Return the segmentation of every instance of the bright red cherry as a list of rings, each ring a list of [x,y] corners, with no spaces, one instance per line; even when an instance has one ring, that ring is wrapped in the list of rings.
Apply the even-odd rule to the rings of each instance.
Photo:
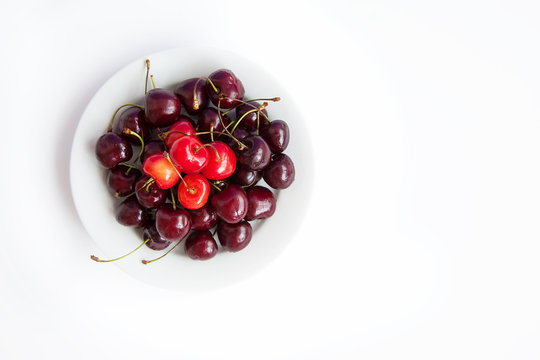
[[[181,204],[187,209],[194,210],[202,208],[207,203],[210,192],[210,186],[208,180],[203,176],[199,174],[189,174],[183,177],[183,181],[179,184],[178,193],[178,197]]]
[[[175,141],[170,150],[170,156],[173,162],[186,174],[195,174],[201,172],[208,162],[210,156],[216,156],[216,154],[210,155],[206,147],[194,136],[183,136]]]
[[[164,141],[166,145],[169,149],[173,146],[174,142],[184,136],[189,135],[194,136],[196,132],[194,127],[191,122],[190,119],[182,115],[179,118],[180,120],[173,124],[167,131],[168,135],[166,136]]]
[[[177,96],[171,91],[160,88],[155,88],[147,92],[145,96],[145,111],[146,123],[154,127],[165,127],[171,125],[177,121],[181,108],[181,103]]]
[[[220,141],[215,141],[210,143],[217,152],[218,156],[214,156],[210,155],[206,166],[202,169],[201,173],[207,178],[213,180],[219,180],[224,179],[232,175],[236,168],[236,156],[233,150],[229,146],[224,143]]]
[[[171,163],[162,153],[157,153],[152,155],[151,155],[144,161],[142,169],[144,173],[148,176],[153,178],[159,188],[164,189],[168,189],[175,185],[178,181],[180,179],[178,173],[179,172]]]

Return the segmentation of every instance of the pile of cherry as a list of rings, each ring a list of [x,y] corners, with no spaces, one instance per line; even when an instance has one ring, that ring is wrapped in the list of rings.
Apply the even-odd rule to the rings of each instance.
[[[242,250],[250,243],[253,231],[250,221],[267,218],[273,215],[276,207],[276,198],[271,190],[257,184],[261,178],[273,189],[286,189],[294,181],[295,169],[291,158],[283,153],[289,142],[289,128],[284,120],[270,120],[267,110],[268,102],[279,101],[279,98],[244,100],[245,91],[242,83],[230,70],[220,69],[205,77],[188,79],[179,83],[173,91],[156,87],[152,76],[153,89],[148,90],[145,85],[144,105],[134,104],[121,105],[113,115],[107,132],[98,139],[95,149],[97,159],[107,170],[106,182],[111,193],[122,201],[116,205],[115,213],[117,221],[123,225],[142,229],[142,244],[128,254],[107,261],[91,256],[94,261],[109,262],[123,258],[145,245],[154,250],[169,249],[166,253],[152,260],[142,260],[145,265],[168,254],[184,240],[186,254],[193,259],[205,260],[214,257],[218,251],[216,235],[223,250],[234,252]],[[148,84],[149,61],[147,59],[146,84]]]

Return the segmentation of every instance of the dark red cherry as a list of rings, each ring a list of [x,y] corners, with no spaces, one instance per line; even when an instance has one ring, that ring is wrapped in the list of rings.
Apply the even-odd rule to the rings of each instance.
[[[213,131],[217,131],[219,132],[224,131],[224,127],[229,124],[230,120],[227,115],[222,115],[220,120],[220,118],[217,110],[213,108],[205,108],[200,114],[198,120],[197,132],[209,132],[213,126]],[[208,134],[203,134],[199,137],[205,141],[209,141],[212,137]],[[218,137],[214,134],[214,138]]]
[[[134,135],[124,133],[125,129],[129,129],[133,132],[137,133],[141,138],[145,139],[149,136],[149,132],[146,126],[145,119],[144,110],[137,107],[130,107],[122,112],[118,117],[113,126],[113,131],[130,142],[135,144],[140,145],[140,139]]]
[[[261,128],[260,134],[265,140],[268,144],[273,152],[278,153],[283,152],[288,146],[290,137],[289,128],[286,122],[282,120],[274,120],[269,124]]]
[[[151,155],[157,153],[163,153],[167,149],[162,141],[151,141],[147,143],[146,142],[144,149],[143,148],[143,153],[141,157],[141,162],[142,162]]]
[[[131,159],[133,152],[131,145],[124,139],[115,133],[109,132],[100,137],[96,143],[95,150],[96,158],[100,161],[101,165],[107,168],[112,168],[122,162],[125,162]]]
[[[145,225],[147,220],[146,214],[146,210],[138,203],[135,197],[129,197],[119,204],[116,208],[115,212],[116,220],[121,224],[126,226],[137,227],[141,227]]]
[[[189,210],[191,216],[192,222],[192,230],[196,230],[200,231],[204,230],[208,230],[212,228],[217,224],[218,220],[217,214],[215,210],[210,203],[208,203],[199,209],[195,210]]]
[[[238,151],[238,162],[254,170],[261,170],[265,168],[270,163],[272,154],[270,148],[266,142],[262,137],[256,135],[252,135],[242,139],[242,143],[248,147]]]
[[[233,177],[235,183],[243,187],[254,186],[262,177],[262,172],[257,170],[253,170],[246,166],[242,165],[237,167]]]
[[[242,128],[238,127],[237,127],[232,134],[234,138],[235,138],[241,142],[245,138],[251,134],[246,130]],[[233,139],[232,138],[227,136],[223,136],[221,139],[228,145],[229,145],[236,153],[239,148],[239,146],[238,142]]]
[[[146,246],[153,250],[162,250],[168,247],[172,243],[161,236],[153,223],[152,225],[145,228],[143,232],[143,240],[150,239],[146,244]]]
[[[139,203],[144,207],[148,209],[154,209],[158,207],[164,203],[167,197],[167,191],[159,188],[155,182],[149,186],[145,186],[150,179],[148,176],[142,176],[135,184],[136,196]]]
[[[263,178],[266,183],[273,188],[278,189],[285,189],[291,185],[295,178],[295,168],[293,163],[289,156],[285,154],[281,153],[274,156],[270,164],[263,172]]]
[[[146,123],[153,127],[165,127],[171,125],[176,122],[180,114],[181,106],[180,100],[178,98],[173,92],[165,89],[157,88],[148,91],[145,96],[145,111]]]
[[[117,166],[109,170],[107,176],[107,183],[108,187],[115,196],[119,197],[123,197],[133,193],[135,189],[134,185],[138,178],[142,176],[141,172],[137,169],[122,165],[117,165]]]
[[[187,255],[191,258],[197,260],[206,260],[211,258],[215,256],[218,250],[217,244],[212,235],[209,231],[195,231],[190,234],[185,243],[185,250]]]
[[[205,78],[192,78],[184,81],[179,84],[174,91],[177,97],[179,98],[187,113],[191,115],[197,114],[208,106],[208,98],[205,90],[206,82]]]
[[[250,242],[252,238],[252,228],[248,221],[242,220],[243,221],[234,224],[230,224],[222,221],[219,222],[217,229],[217,233],[219,240],[220,244],[227,250],[231,252],[236,252],[241,250],[245,248]]]
[[[212,196],[216,193],[228,187],[229,183],[228,179],[223,180],[211,181],[210,192],[210,196]]]
[[[167,131],[168,135],[166,136],[164,141],[169,150],[173,145],[175,141],[187,135],[195,136],[195,129],[193,125],[191,119],[185,116],[179,115],[179,120],[170,127]]]
[[[202,175],[211,180],[219,180],[224,179],[232,175],[236,168],[236,156],[230,147],[221,141],[215,141],[210,143],[213,148],[209,154],[208,162],[201,172]],[[215,156],[215,151],[220,156]]]
[[[236,184],[232,184],[220,192],[213,195],[211,202],[219,218],[228,223],[236,223],[242,220],[247,213],[248,207],[248,202],[246,193],[243,188]]]
[[[156,228],[160,235],[165,239],[172,242],[180,241],[187,235],[191,228],[191,217],[187,210],[181,209],[174,209],[172,205],[167,202],[158,208],[155,215],[155,220]]]
[[[206,91],[212,103],[217,106],[220,102],[220,108],[227,109],[234,107],[240,103],[236,99],[242,100],[244,96],[245,92],[242,82],[235,76],[233,72],[227,69],[221,69],[212,73],[208,78],[209,80],[206,85]],[[228,97],[219,102],[220,96]]]
[[[249,131],[253,131],[257,129],[257,113],[260,111],[252,111],[260,108],[261,104],[255,101],[251,101],[240,105],[236,108],[236,119],[237,121],[243,117],[238,126],[243,128]],[[264,123],[267,122],[268,114],[265,108],[259,112],[259,128],[261,128]]]
[[[273,215],[275,211],[276,207],[276,200],[272,192],[268,189],[264,187],[260,186],[253,186],[246,190],[248,201],[248,211],[245,218],[250,221],[257,219],[264,219],[269,217]]]
[[[210,156],[216,156],[216,154],[212,148],[208,148],[201,143],[195,136],[185,136],[176,140],[170,149],[170,156],[175,165],[180,168],[183,173],[190,174],[198,174],[206,165]]]

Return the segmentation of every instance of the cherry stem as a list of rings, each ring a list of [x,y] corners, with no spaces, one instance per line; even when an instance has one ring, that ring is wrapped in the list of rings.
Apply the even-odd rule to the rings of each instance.
[[[154,90],[156,87],[154,80],[154,76],[152,75],[150,75],[150,77],[152,84]]]
[[[136,104],[124,104],[115,110],[111,119],[107,130],[108,132],[112,131],[112,128],[115,117],[119,110],[127,106],[137,107],[143,110],[144,110],[144,107],[140,105]]]
[[[236,141],[239,146],[239,150],[243,150],[243,149],[248,147],[233,136],[233,135],[218,131],[214,131],[213,133],[215,133],[219,135],[224,135],[228,136],[234,140],[235,141]],[[211,132],[198,132],[194,135],[202,135],[211,134]]]
[[[233,134],[235,130],[240,123],[248,114],[256,112],[258,113],[265,108],[269,104],[266,102],[260,106],[248,111],[241,116],[237,121],[232,130]]]
[[[171,189],[173,188],[170,188],[171,198],[172,200],[173,210],[176,210],[176,203],[173,190]]]
[[[182,134],[186,136],[189,136],[189,134],[180,131],[174,130],[168,130],[170,131],[163,132],[159,132],[158,136],[162,141],[166,141],[165,140],[170,134],[174,133],[178,133]]]
[[[148,59],[146,59],[146,73],[145,90],[145,95],[147,92],[148,80],[150,65],[150,60]]]
[[[196,91],[200,81],[203,79],[205,79],[204,77],[200,77],[197,81],[194,86],[193,95],[193,108],[194,110],[198,110],[199,108],[199,101],[197,97]]]
[[[201,149],[208,146],[214,149],[216,156],[216,161],[219,161],[220,159],[219,153],[218,152],[214,145],[207,143],[208,144],[203,144],[203,145],[199,147],[194,150],[194,154],[195,154]]]
[[[131,171],[133,169],[137,169],[137,167],[131,164],[125,163],[123,162],[118,164],[121,165],[128,167],[127,171],[125,173],[127,176]],[[117,193],[115,193],[116,198],[117,197]]]
[[[241,103],[231,108],[226,111],[222,114],[225,115],[239,106],[243,104],[248,105],[254,108],[257,108],[257,106],[253,104],[249,103],[251,102],[258,101],[271,101],[276,102],[281,100],[280,97],[275,97],[271,98],[264,98],[245,100],[247,101],[242,100],[229,98],[229,99],[235,100]],[[263,113],[262,115],[266,118],[266,120],[270,121],[268,117]],[[222,98],[228,98],[223,96]]]
[[[220,188],[211,181],[208,182],[213,186],[213,187],[219,191],[222,191]]]
[[[205,79],[209,82],[213,89],[216,94],[220,92],[219,91],[217,88],[210,79],[206,77]]]
[[[144,149],[145,146],[143,138],[137,133],[128,128],[127,128],[122,132],[128,135],[132,135],[138,138],[141,143],[141,148],[139,153],[136,159],[134,160],[136,161],[142,156]]]
[[[160,259],[164,257],[174,250],[182,241],[178,241],[175,245],[164,254],[160,256],[157,258],[150,260],[142,260],[141,262],[146,265],[147,264],[151,263]]]
[[[211,140],[213,143],[214,139],[214,135],[213,137],[214,131],[214,125],[211,125],[210,130],[210,134]]]
[[[135,249],[128,253],[124,255],[114,259],[106,260],[102,260],[97,257],[93,255],[90,256],[91,259],[97,262],[111,262],[119,260],[128,256],[133,253],[139,249],[144,245],[151,239],[149,238],[148,238],[141,244],[135,248]]]
[[[133,192],[125,196],[126,197],[127,197],[131,196],[135,194],[141,190],[145,188],[147,188],[146,192],[150,191],[148,189],[148,187],[152,185],[155,181],[153,178],[151,178],[147,180],[141,187],[137,189]],[[117,197],[118,197],[116,193],[114,196]]]
[[[260,113],[262,112],[258,111],[257,114],[257,122],[256,135],[259,135],[260,118]]]
[[[172,161],[172,160],[167,152],[164,152],[163,155],[169,162],[170,163],[177,174],[187,188],[190,189],[184,179],[181,175],[180,173]]]

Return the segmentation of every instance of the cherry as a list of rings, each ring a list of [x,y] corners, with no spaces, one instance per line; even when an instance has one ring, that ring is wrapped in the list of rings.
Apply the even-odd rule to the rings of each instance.
[[[252,110],[257,109],[262,105],[255,101],[248,101],[250,102],[243,103],[236,108],[236,117],[237,121],[242,118],[238,126],[243,128],[249,131],[253,131],[268,121],[268,114],[266,109],[262,109],[258,115],[258,111],[254,111]]]
[[[181,204],[187,209],[195,210],[201,208],[207,203],[210,193],[210,186],[208,180],[203,176],[199,174],[189,174],[184,176],[183,181],[179,184],[178,191],[178,197]]]
[[[155,222],[156,228],[160,235],[166,240],[173,242],[180,241],[187,235],[191,228],[191,218],[189,213],[183,209],[174,209],[172,205],[167,202],[158,208],[155,215]]]
[[[175,165],[179,167],[182,172],[189,174],[195,174],[200,172],[206,165],[209,159],[209,153],[205,146],[194,136],[183,136],[175,141],[170,150],[170,156]],[[216,154],[212,154],[213,157],[217,156]]]
[[[116,121],[113,126],[113,132],[114,132],[130,142],[138,145],[140,142],[139,138],[134,135],[125,133],[125,130],[128,129],[137,134],[144,139],[148,137],[148,130],[146,126],[145,119],[144,110],[138,107],[130,107],[121,113]]]
[[[289,156],[285,154],[281,153],[274,156],[270,164],[263,172],[263,177],[266,183],[273,188],[278,189],[284,189],[290,186],[294,180],[295,176],[295,168],[293,163]]]
[[[196,231],[191,233],[185,243],[185,250],[187,255],[191,258],[197,260],[206,260],[211,258],[215,256],[218,250],[217,244],[212,235],[209,231]]]
[[[262,172],[260,171],[251,169],[246,166],[242,165],[238,166],[233,176],[233,179],[235,183],[243,187],[254,186],[262,177]]]
[[[206,81],[204,78],[192,78],[184,81],[179,84],[174,91],[176,95],[180,100],[185,109],[188,114],[193,115],[198,113],[208,106],[208,99],[207,95],[205,91]]]
[[[150,239],[146,244],[146,246],[153,250],[162,250],[168,247],[172,243],[161,236],[157,230],[155,225],[153,224],[144,229],[143,234],[143,239]]]
[[[276,200],[272,192],[268,189],[264,187],[260,186],[254,186],[246,190],[248,201],[248,210],[245,219],[250,221],[256,219],[264,219],[270,217],[274,214],[276,207]]]
[[[217,214],[215,210],[209,202],[206,205],[198,209],[189,211],[192,219],[192,230],[196,230],[200,231],[204,230],[208,230],[212,228],[217,224],[218,220]]]
[[[243,220],[234,224],[230,224],[222,221],[218,223],[217,232],[220,244],[227,250],[232,252],[236,252],[241,250],[245,248],[250,242],[252,238],[252,228],[248,221]]]
[[[213,195],[211,202],[219,218],[228,223],[236,223],[242,220],[247,213],[248,207],[248,201],[246,193],[240,185],[232,184],[220,192]]]
[[[162,141],[151,141],[147,143],[146,142],[141,159],[142,162],[151,155],[157,153],[163,153],[167,149]]]
[[[148,91],[145,96],[145,111],[146,123],[154,127],[165,127],[173,124],[177,120],[181,110],[181,104],[179,99],[172,91],[160,88],[156,88]]]
[[[256,135],[252,135],[243,139],[242,141],[247,147],[240,151],[239,149],[238,162],[254,170],[261,170],[265,168],[270,163],[272,154],[270,148],[266,142],[262,137]]]
[[[133,193],[135,189],[134,185],[137,180],[142,174],[138,169],[119,164],[115,167],[109,170],[107,174],[107,184],[109,188],[113,193],[117,197],[123,197]]]
[[[152,178],[146,176],[142,176],[135,184],[135,188],[137,200],[142,206],[148,209],[153,209],[158,207],[164,203],[167,197],[166,191],[158,187],[155,182],[151,182]]]
[[[207,178],[213,180],[219,180],[224,179],[232,175],[236,168],[236,156],[233,151],[229,146],[224,143],[220,141],[215,141],[210,143],[216,151],[218,156],[209,156],[206,166],[202,169],[201,173]]]
[[[190,119],[183,115],[179,115],[179,121],[175,122],[168,130],[166,134],[167,134],[164,141],[169,150],[173,145],[175,141],[187,135],[195,136],[195,129]]]
[[[221,180],[213,181],[209,182],[211,186],[210,196],[212,196],[216,193],[222,190],[223,190],[229,186],[229,179],[225,179],[227,180]]]
[[[288,146],[290,137],[289,128],[286,122],[282,120],[275,120],[268,124],[263,126],[260,133],[262,137],[269,145],[271,150],[276,153],[280,153],[284,151]]]
[[[245,92],[242,82],[237,78],[231,70],[225,69],[221,69],[212,73],[208,78],[206,86],[206,91],[211,100],[214,105],[218,106],[218,102],[221,109],[226,109],[232,108],[240,103],[237,100],[242,100],[244,96]],[[220,98],[226,97],[227,98],[220,101]]]
[[[146,158],[142,167],[143,172],[148,176],[153,178],[158,186],[162,189],[168,189],[175,185],[178,181],[180,179],[179,172],[174,166],[168,158],[162,154],[155,153]]]
[[[246,130],[242,128],[238,127],[232,134],[233,137],[240,141],[241,141],[245,138],[251,134]],[[223,141],[232,148],[236,152],[239,148],[239,143],[232,138],[228,137]]]
[[[198,126],[197,128],[198,132],[206,132],[217,131],[219,132],[224,131],[225,127],[230,123],[230,119],[225,114],[220,117],[217,110],[213,108],[206,108],[200,113],[198,121]],[[201,138],[209,141],[212,137],[208,134],[202,134]]]
[[[126,226],[137,227],[141,227],[145,225],[147,220],[146,214],[146,210],[140,205],[134,197],[128,197],[116,207],[115,213],[116,219],[119,223]]]
[[[96,142],[95,151],[96,156],[103,167],[112,168],[122,162],[128,161],[132,157],[133,153],[132,146],[124,139],[115,133],[109,132],[100,137]]]

